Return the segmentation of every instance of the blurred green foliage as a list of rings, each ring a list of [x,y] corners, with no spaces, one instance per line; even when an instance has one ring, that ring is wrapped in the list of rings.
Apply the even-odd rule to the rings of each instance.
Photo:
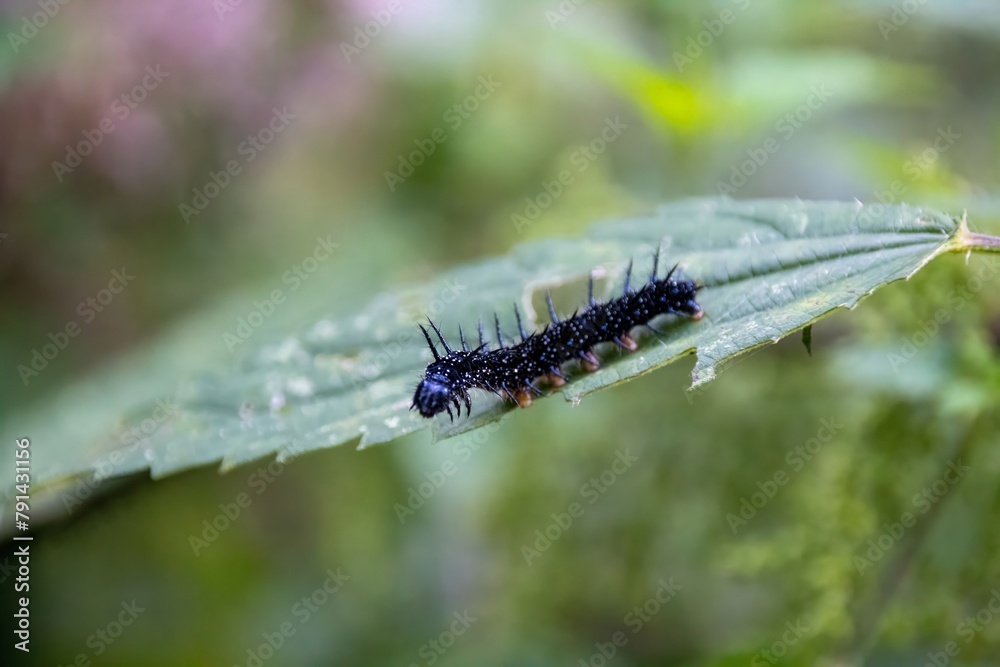
[[[771,196],[916,203],[961,214],[981,232],[997,233],[999,26],[994,12],[976,3],[821,2],[409,3],[348,60],[343,49],[388,4],[363,2],[212,5],[185,0],[136,6],[122,1],[65,5],[24,43],[10,41],[40,8],[31,2],[8,3],[0,15],[8,46],[0,50],[0,327],[2,431],[17,431],[20,415],[77,392],[100,392],[115,368],[149,369],[142,399],[168,395],[181,377],[239,362],[222,338],[258,299],[281,287],[290,298],[247,344],[280,338],[289,324],[352,311],[384,288],[422,281],[461,261],[504,252],[522,239],[578,235],[595,219],[639,210],[646,202],[717,193],[742,173],[735,197]],[[948,664],[993,664],[1000,653],[1000,625],[988,605],[1000,585],[997,425],[999,310],[995,258],[946,256],[913,278],[815,326],[811,359],[796,338],[741,359],[703,391],[684,393],[691,365],[679,363],[573,406],[549,399],[495,428],[431,446],[426,432],[364,453],[337,447],[268,471],[264,460],[221,476],[206,469],[152,483],[130,480],[71,519],[36,534],[32,572],[33,651],[24,664],[71,664],[80,653],[94,664],[243,664],[286,622],[293,631],[263,664],[596,664],[613,645],[617,664],[923,664],[955,642]],[[328,234],[341,248],[296,291],[282,278]],[[18,369],[71,321],[82,330],[27,383]],[[171,74],[123,119],[111,106],[157,64]],[[284,106],[297,117],[249,162],[239,148]],[[89,322],[79,311],[123,265],[137,277]],[[524,229],[513,222],[564,169],[575,182]],[[448,137],[391,191],[385,177],[440,127]],[[53,167],[108,117],[115,127],[61,180]],[[188,224],[181,213],[232,159],[242,168]],[[592,161],[572,157],[618,116],[629,128]],[[455,127],[447,115],[491,74],[501,84]],[[843,425],[799,471],[793,451],[818,438],[824,418]],[[98,639],[133,599],[143,609],[113,642]],[[751,500],[780,470],[789,477],[760,508]],[[600,479],[626,449],[637,461],[606,484]],[[240,514],[213,538],[206,527],[235,504]],[[434,490],[412,516],[399,511],[428,482]],[[349,577],[335,593],[317,593],[338,569]],[[956,483],[940,482],[957,459],[970,468]],[[664,604],[654,597],[670,579],[681,588]],[[808,104],[813,87],[826,85],[830,102]],[[757,512],[733,531],[744,498]],[[565,530],[558,525],[575,501],[583,510]],[[656,609],[635,633],[635,608]],[[896,539],[894,525],[909,511],[915,520]],[[935,499],[926,513],[915,499],[927,488]],[[546,13],[563,6],[566,20],[552,24]],[[86,420],[66,410],[51,419]],[[933,144],[950,127],[954,142]],[[107,396],[124,407],[136,396]],[[467,629],[453,614],[476,617]]]

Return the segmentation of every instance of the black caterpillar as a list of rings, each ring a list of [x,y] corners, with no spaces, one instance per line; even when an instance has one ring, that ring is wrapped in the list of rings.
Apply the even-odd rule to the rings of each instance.
[[[657,278],[659,254],[657,250],[648,282],[635,292],[630,285],[632,262],[628,265],[622,295],[606,303],[598,303],[593,296],[593,275],[589,282],[589,307],[560,322],[549,294],[545,294],[552,321],[540,332],[526,333],[516,303],[514,309],[522,341],[508,347],[505,343],[498,317],[494,315],[499,348],[491,350],[485,340],[481,319],[478,326],[480,345],[472,350],[467,342],[463,330],[459,327],[462,350],[455,350],[450,347],[435,324],[428,320],[445,351],[444,357],[438,353],[426,328],[419,325],[434,357],[417,387],[411,406],[427,419],[446,410],[453,421],[452,404],[461,416],[461,403],[471,412],[470,388],[481,388],[513,400],[521,407],[529,407],[533,396],[543,393],[533,382],[541,377],[557,388],[566,382],[560,365],[578,358],[587,372],[596,370],[600,363],[591,348],[600,343],[612,342],[633,352],[638,346],[628,333],[636,326],[645,326],[660,334],[650,323],[656,317],[666,314],[684,314],[697,321],[705,314],[694,298],[701,287],[691,280],[671,280],[677,265],[662,279]]]

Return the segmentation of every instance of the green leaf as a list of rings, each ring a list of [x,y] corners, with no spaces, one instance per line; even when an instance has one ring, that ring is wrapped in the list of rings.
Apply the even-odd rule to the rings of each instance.
[[[82,420],[57,421],[43,412],[36,415],[32,442],[34,488],[99,470],[101,478],[149,470],[154,479],[198,465],[220,462],[223,470],[269,455],[284,461],[308,451],[356,441],[363,447],[388,441],[432,425],[440,439],[495,421],[512,408],[490,395],[476,396],[472,417],[451,424],[445,419],[425,420],[409,410],[412,391],[430,356],[415,324],[429,314],[456,345],[459,323],[472,333],[479,317],[490,318],[496,308],[508,337],[515,331],[511,304],[517,302],[526,314],[526,327],[536,327],[547,320],[542,298],[551,287],[560,311],[567,314],[584,303],[588,273],[597,275],[599,295],[608,298],[619,290],[625,263],[635,257],[638,277],[650,268],[654,248],[662,241],[664,262],[679,263],[684,274],[706,286],[698,295],[707,316],[697,322],[681,319],[663,322],[664,336],[640,336],[640,349],[632,355],[603,350],[604,364],[596,373],[574,375],[561,392],[574,405],[590,393],[646,373],[695,351],[694,387],[714,379],[720,362],[776,341],[840,307],[850,307],[887,282],[909,277],[939,252],[994,249],[995,239],[974,235],[946,214],[913,206],[862,206],[857,203],[699,199],[667,205],[650,215],[597,223],[586,238],[545,240],[515,247],[510,254],[450,270],[431,284],[379,295],[354,315],[325,318],[297,330],[304,332],[253,349],[237,367],[182,383],[169,426],[134,444],[122,446],[127,420],[115,432],[96,438],[80,426],[111,423],[97,407],[98,398],[75,389],[74,411]],[[151,407],[120,405],[117,414],[145,415]]]
[[[812,325],[807,325],[802,331],[802,341],[809,355],[812,356]]]

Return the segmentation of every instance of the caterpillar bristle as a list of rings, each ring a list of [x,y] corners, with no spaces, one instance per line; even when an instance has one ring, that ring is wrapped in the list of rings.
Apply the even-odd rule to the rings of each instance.
[[[498,345],[500,349],[506,348],[503,334],[500,325],[498,315],[495,311],[494,313],[494,319]]]
[[[418,325],[423,334],[426,341],[434,357],[435,361],[439,361],[441,358],[433,344],[428,332],[422,325]]]
[[[480,346],[482,348],[487,348],[487,343],[485,339],[483,322],[481,316],[478,321],[478,331]]]
[[[657,247],[656,251],[654,255],[652,268],[648,283],[650,286],[656,282],[657,278],[659,261],[662,248],[662,240]]]
[[[521,337],[523,341],[527,339],[528,335],[524,328],[522,321],[521,315],[518,308],[516,303],[514,303],[513,308],[515,315],[519,332]]]
[[[552,324],[553,323],[558,323],[559,319],[554,307],[551,295],[550,290],[546,290],[546,301]]]
[[[451,348],[443,337],[438,327],[428,318],[428,322],[434,331],[441,343],[445,351],[449,354],[453,352]]]
[[[470,349],[465,336],[463,329],[461,325],[459,325],[459,329],[460,339],[463,351],[468,352],[470,351]]]

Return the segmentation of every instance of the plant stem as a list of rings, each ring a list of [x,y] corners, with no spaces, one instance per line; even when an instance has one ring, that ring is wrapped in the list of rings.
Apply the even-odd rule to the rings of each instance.
[[[963,214],[959,228],[948,244],[947,251],[959,253],[972,252],[1000,252],[1000,237],[993,236],[971,232],[968,227],[967,222],[967,218]]]
[[[961,240],[963,246],[955,251],[994,252],[1000,252],[1000,237],[997,237],[984,234],[974,233],[966,231]]]

